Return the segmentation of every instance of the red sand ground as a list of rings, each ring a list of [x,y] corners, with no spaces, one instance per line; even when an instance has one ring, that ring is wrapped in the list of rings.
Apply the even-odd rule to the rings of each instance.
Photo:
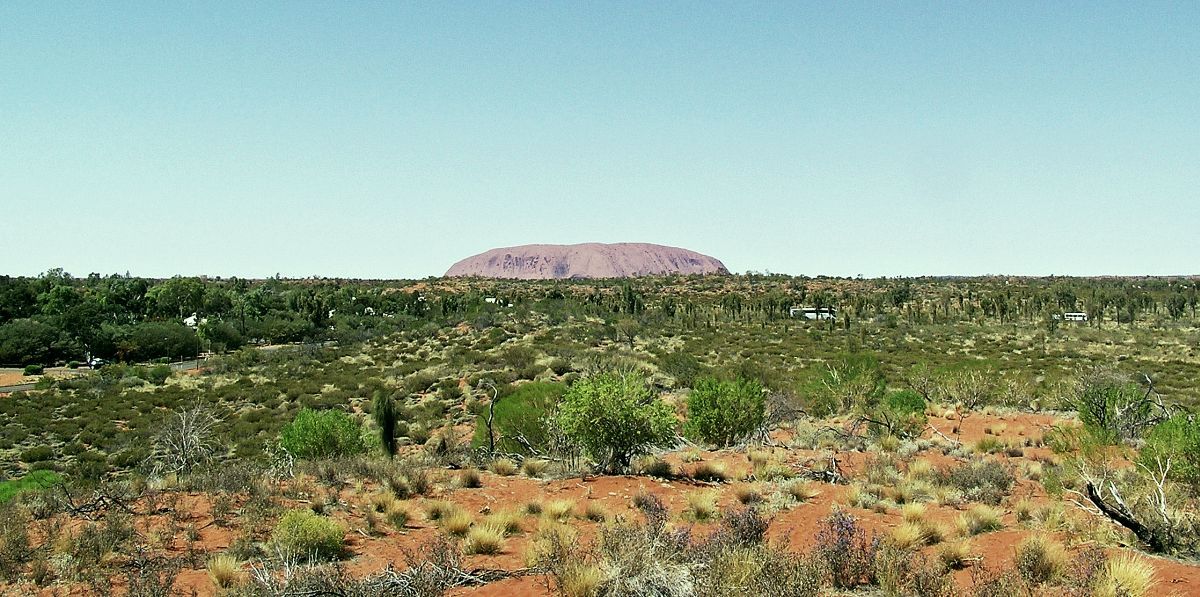
[[[719,504],[723,510],[736,504],[731,483],[719,486],[689,481],[662,481],[636,476],[607,476],[545,481],[516,476],[503,477],[482,471],[483,487],[475,489],[439,488],[431,497],[409,500],[414,516],[403,533],[386,526],[381,536],[367,536],[355,530],[365,528],[365,501],[375,488],[343,488],[338,497],[349,506],[336,508],[333,515],[349,528],[346,538],[351,557],[345,562],[350,572],[358,577],[392,566],[404,567],[404,550],[417,548],[440,531],[423,517],[422,504],[431,499],[448,499],[478,517],[489,512],[521,509],[529,501],[573,500],[579,513],[592,501],[601,503],[609,513],[629,519],[639,519],[631,498],[643,490],[660,497],[678,521],[689,492],[718,488],[721,492]],[[776,515],[768,534],[769,541],[787,541],[790,550],[803,551],[812,547],[818,524],[843,497],[848,487],[818,483],[819,496]],[[963,422],[961,437],[970,444],[1004,424],[1002,437],[1037,438],[1056,421],[1049,415],[972,415]],[[200,539],[195,547],[209,554],[227,550],[237,530],[214,524],[207,495],[183,494],[177,507],[186,514],[180,525],[199,527]],[[1032,531],[1021,528],[1010,509],[1004,510],[1005,529],[969,539],[975,555],[992,567],[1012,559],[1015,545]],[[1157,584],[1153,595],[1200,595],[1200,566],[1143,555],[1155,567]],[[497,568],[513,571],[525,569],[525,552],[537,524],[534,516],[525,517],[525,533],[508,539],[503,553],[493,556],[464,556],[466,567]],[[544,576],[519,576],[480,587],[456,590],[453,595],[549,596]],[[901,523],[899,510],[882,513],[856,508],[848,508],[870,531],[885,532]],[[177,589],[186,593],[193,589],[203,596],[216,592],[204,569],[184,570],[177,579]],[[703,462],[723,462],[731,474],[752,469],[744,453],[732,451],[701,452]],[[1019,476],[1007,505],[1024,496],[1042,502],[1047,498],[1040,484]],[[945,507],[927,503],[927,517],[952,528],[955,518],[969,506]],[[146,537],[166,527],[166,514],[139,520],[137,529]],[[845,471],[860,471],[869,454],[848,452],[838,456]],[[815,451],[775,449],[793,467],[819,454]],[[598,524],[575,518],[570,523],[580,529],[582,542],[592,539]],[[957,420],[935,417],[930,420],[939,431],[953,438]],[[918,455],[938,466],[949,464],[953,459],[940,453]],[[1050,458],[1048,449],[1026,447],[1024,459]],[[172,544],[172,555],[185,554],[186,544],[181,533]],[[970,587],[970,569],[954,573],[959,586]],[[43,595],[86,594],[57,587]],[[678,453],[666,459],[684,469],[694,465],[680,462]],[[696,532],[703,535],[713,524],[696,525]],[[1110,524],[1097,518],[1096,524]],[[72,521],[76,528],[83,522]]]

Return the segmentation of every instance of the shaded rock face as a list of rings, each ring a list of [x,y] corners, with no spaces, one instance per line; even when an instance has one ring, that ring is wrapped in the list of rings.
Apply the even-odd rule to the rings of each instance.
[[[528,245],[495,249],[458,261],[445,273],[446,277],[464,277],[473,276],[495,278],[526,279],[611,278],[651,275],[678,274],[728,274],[726,267],[717,259],[690,250],[643,243],[618,243],[614,244],[587,243],[572,245]]]

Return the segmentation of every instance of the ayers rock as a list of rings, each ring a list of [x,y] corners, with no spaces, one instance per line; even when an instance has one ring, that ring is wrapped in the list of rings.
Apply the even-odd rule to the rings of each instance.
[[[690,250],[645,243],[585,243],[570,245],[528,245],[495,249],[458,261],[445,273],[446,277],[462,277],[473,276],[494,278],[529,279],[602,278],[673,274],[729,274],[727,268],[717,259]]]

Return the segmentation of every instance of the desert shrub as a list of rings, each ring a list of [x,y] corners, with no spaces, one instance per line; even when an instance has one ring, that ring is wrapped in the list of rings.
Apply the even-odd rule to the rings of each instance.
[[[632,457],[648,452],[652,447],[670,445],[675,439],[675,418],[670,406],[660,400],[640,373],[628,372],[624,373],[606,372],[582,378],[572,385],[565,394],[557,418],[558,424],[566,436],[579,444],[600,467],[612,471],[627,471]]]
[[[811,383],[808,392],[809,411],[815,416],[825,416],[836,413],[849,411],[858,406],[878,404],[886,389],[886,383],[879,360],[871,355],[854,354],[843,356],[828,363],[818,378]]]
[[[342,555],[344,544],[344,530],[337,522],[308,510],[290,510],[281,517],[272,534],[273,541],[286,552],[297,556],[314,560],[319,559],[333,559]]]
[[[1153,470],[1157,467],[1157,461],[1167,462],[1168,458],[1172,464],[1167,477],[1180,482],[1200,486],[1200,422],[1192,415],[1178,415],[1153,427],[1145,437],[1145,443],[1138,457],[1138,461]]]
[[[360,428],[350,415],[340,410],[315,411],[303,408],[296,416],[294,420],[282,429],[280,443],[281,447],[296,457],[310,459],[352,455],[363,452],[365,448],[362,439]]]
[[[54,456],[54,451],[52,447],[43,445],[27,449],[20,453],[20,459],[24,462],[29,463],[46,461],[51,460]]]
[[[182,565],[181,560],[152,554],[139,550],[125,568],[124,578],[128,595],[139,597],[169,597],[176,594],[175,583]]]
[[[692,387],[699,376],[703,373],[704,367],[695,356],[687,352],[677,351],[666,354],[659,359],[659,369],[674,378],[677,387]]]
[[[862,407],[864,416],[868,422],[868,429],[876,435],[903,438],[919,435],[924,428],[927,419],[925,413],[926,404],[921,395],[911,390],[903,390],[887,393],[877,405],[864,404]]]
[[[730,381],[721,381],[710,378],[703,378],[696,381],[687,398],[688,416],[683,428],[686,436],[706,442],[723,446],[731,444],[754,433],[763,423],[765,412],[765,398],[761,384],[756,381],[741,379]]]
[[[978,565],[971,568],[972,588],[972,597],[1023,597],[1029,594],[1029,590],[1017,572],[1011,568],[990,568],[984,565]]]
[[[27,518],[24,512],[10,504],[0,505],[0,578],[8,582],[15,582],[25,564],[33,554],[30,541]]]
[[[993,458],[969,463],[938,470],[932,476],[935,483],[954,488],[962,492],[964,498],[968,501],[978,501],[994,505],[999,504],[1005,495],[1010,491],[1015,479],[1008,467]]]
[[[552,441],[551,417],[567,389],[566,384],[546,382],[533,382],[520,385],[509,393],[499,393],[494,410],[493,429],[496,435],[496,447],[499,452],[530,455],[530,449],[537,451],[547,451]],[[484,409],[477,417],[472,446],[476,448],[485,448],[489,445],[487,426],[488,410]]]
[[[761,544],[769,527],[771,520],[765,516],[756,508],[751,506],[728,511],[721,515],[720,526],[713,539],[724,545],[731,545],[743,547],[749,547]]]
[[[880,546],[880,540],[874,536],[869,536],[852,515],[837,509],[820,522],[813,555],[827,566],[830,581],[836,589],[849,589],[875,583],[874,566],[875,558]]]
[[[1083,377],[1070,401],[1070,406],[1077,411],[1084,428],[1091,436],[1100,441],[1112,444],[1138,438],[1159,420],[1159,415],[1151,401],[1146,399],[1146,392],[1125,375],[1113,371],[1097,370]]]
[[[166,364],[158,364],[148,369],[142,378],[155,385],[163,385],[173,372],[170,366]]]
[[[170,413],[155,435],[153,444],[156,467],[159,472],[187,473],[210,460],[220,447],[216,435],[216,429],[220,419],[208,408],[199,403],[189,408]]]
[[[877,582],[884,595],[891,597],[949,597],[956,594],[953,580],[946,572],[946,568],[928,560],[916,552],[891,545],[883,545],[878,552],[874,563]]]
[[[1066,585],[1085,591],[1090,591],[1097,583],[1105,569],[1109,558],[1104,548],[1094,544],[1090,544],[1079,549],[1071,560],[1065,574]]]
[[[395,400],[386,392],[377,390],[372,401],[372,417],[378,428],[380,443],[382,448],[389,458],[394,458],[397,451],[397,415],[395,407]]]

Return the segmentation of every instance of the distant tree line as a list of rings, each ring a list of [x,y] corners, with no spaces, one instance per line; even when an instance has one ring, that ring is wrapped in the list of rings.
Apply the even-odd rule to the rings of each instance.
[[[251,344],[360,339],[397,330],[465,323],[481,328],[493,325],[499,317],[544,317],[550,325],[579,317],[601,318],[612,338],[634,344],[641,328],[668,326],[691,328],[732,323],[786,323],[792,306],[836,307],[839,319],[819,324],[848,327],[866,322],[923,324],[1044,322],[1053,330],[1055,318],[1068,311],[1087,311],[1091,326],[1138,325],[1197,317],[1200,281],[1192,278],[927,278],[883,279],[813,278],[751,273],[739,276],[676,276],[613,280],[584,280],[529,282],[475,279],[409,281],[305,280],[182,277],[151,279],[120,275],[75,277],[57,268],[35,277],[0,276],[0,365],[55,364],[94,358],[127,361],[193,357],[203,350],[220,352]]]

